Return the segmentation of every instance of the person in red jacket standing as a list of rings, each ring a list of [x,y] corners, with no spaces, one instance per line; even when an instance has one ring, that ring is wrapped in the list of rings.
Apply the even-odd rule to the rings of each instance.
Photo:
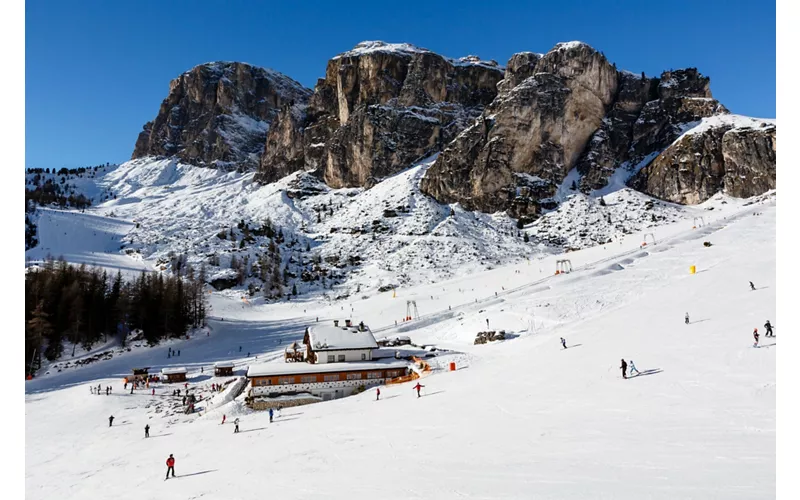
[[[418,391],[417,392],[418,398],[420,397],[420,391],[424,386],[418,383],[411,389]]]
[[[170,454],[168,459],[166,460],[166,464],[168,468],[167,470],[167,474],[164,480],[168,479],[170,471],[172,472],[172,477],[175,477],[174,465],[175,461],[172,454]]]
[[[376,391],[376,401],[379,400],[380,396],[380,388],[377,388]]]

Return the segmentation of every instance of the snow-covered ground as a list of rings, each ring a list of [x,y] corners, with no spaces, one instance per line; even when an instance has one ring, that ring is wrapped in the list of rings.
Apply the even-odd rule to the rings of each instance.
[[[760,499],[775,496],[776,382],[775,369],[776,339],[762,337],[761,347],[755,350],[750,332],[768,319],[775,324],[775,197],[773,193],[752,203],[715,200],[714,210],[695,209],[663,222],[656,235],[657,243],[641,246],[647,227],[610,243],[559,255],[532,254],[530,259],[463,273],[430,284],[412,284],[352,301],[329,302],[311,294],[290,303],[248,305],[235,298],[213,294],[210,333],[171,343],[182,355],[168,359],[166,346],[139,349],[113,359],[39,377],[26,383],[26,489],[28,498],[197,498],[212,499],[251,498],[267,494],[281,498],[571,498],[660,499],[691,498]],[[238,399],[201,411],[202,417],[176,414],[172,386],[156,386],[156,395],[123,392],[121,378],[134,366],[189,367],[190,388],[207,395],[214,361],[234,360],[237,374],[255,362],[279,362],[284,347],[317,320],[347,317],[370,324],[377,336],[408,335],[417,345],[432,344],[453,350],[432,361],[433,373],[422,379],[424,397],[417,399],[408,384],[382,388],[380,402],[372,391],[349,398],[283,410],[273,424],[265,413],[249,412]],[[218,211],[268,203],[267,187],[256,196],[232,195],[208,209],[210,222]],[[507,330],[508,341],[473,346],[475,334],[487,327]],[[158,209],[179,217],[187,206],[159,206],[155,200],[150,212],[136,217],[167,225],[170,217],[157,218]],[[202,187],[173,184],[162,189],[185,190],[183,202],[199,211]],[[620,358],[634,361],[642,375],[623,381],[619,369]],[[175,454],[178,478],[162,481],[168,454]],[[247,192],[247,180],[230,173],[230,179],[214,178],[220,188],[228,182]],[[554,276],[556,259],[570,258],[574,272]],[[139,188],[127,195],[156,200],[159,187]],[[403,323],[408,300],[415,300],[421,317]],[[239,416],[241,433],[234,435],[231,424],[220,425],[221,415]],[[89,384],[115,387],[112,396],[90,395]],[[458,363],[455,373],[439,369],[451,361]],[[285,217],[302,217],[303,211],[286,209]],[[151,439],[143,438],[143,425],[150,424]],[[123,210],[119,202],[100,210]],[[566,337],[568,349],[562,350],[558,337]],[[691,325],[682,321],[688,311]]]

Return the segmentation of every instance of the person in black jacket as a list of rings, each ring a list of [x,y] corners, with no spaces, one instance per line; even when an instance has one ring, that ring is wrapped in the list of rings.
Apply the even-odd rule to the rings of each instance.
[[[109,427],[111,427],[114,419],[114,417],[112,414],[109,418]]]
[[[773,334],[772,326],[769,320],[767,320],[764,326],[766,330],[765,338],[766,337],[774,337],[774,332]]]
[[[621,361],[621,365],[620,367],[622,371],[622,375],[624,379],[627,379],[627,372],[626,374],[627,368],[627,364],[625,360],[623,358]]]
[[[149,424],[147,424],[144,429],[145,431],[145,438],[149,438],[149,430],[150,428]]]

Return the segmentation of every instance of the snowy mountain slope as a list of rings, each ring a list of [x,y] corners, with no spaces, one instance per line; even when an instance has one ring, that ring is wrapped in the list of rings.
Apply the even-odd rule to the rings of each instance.
[[[209,265],[209,276],[229,277],[231,258],[255,260],[269,242],[261,236],[242,247],[243,233],[235,228],[242,220],[253,228],[264,224],[267,219],[297,244],[282,251],[284,263],[309,263],[311,258],[318,258],[341,278],[328,297],[363,296],[390,285],[409,286],[435,282],[509,263],[538,258],[565,247],[581,248],[618,239],[628,233],[681,220],[691,220],[711,207],[737,207],[747,201],[719,198],[699,207],[684,207],[657,201],[627,189],[606,197],[607,207],[598,206],[597,200],[576,194],[524,230],[532,237],[526,243],[514,220],[502,213],[486,214],[462,210],[458,205],[443,205],[420,193],[419,182],[436,157],[432,157],[367,189],[355,188],[331,189],[306,173],[296,173],[267,186],[252,182],[253,175],[194,167],[174,160],[145,158],[130,161],[96,179],[95,192],[111,193],[111,198],[88,210],[87,215],[106,218],[104,224],[116,225],[114,240],[99,250],[106,262],[78,257],[74,261],[108,265],[109,252],[124,256],[119,267],[137,269],[168,270],[173,255],[185,254],[189,263],[198,268],[203,263]],[[27,254],[34,260],[47,255],[98,254],[90,240],[82,237],[89,230],[77,227],[66,235],[70,241],[42,243]],[[301,294],[322,288],[320,281],[293,281]],[[131,265],[129,255],[146,263]],[[100,219],[86,218],[90,226]],[[220,237],[235,232],[235,239]]]
[[[30,498],[131,498],[175,496],[242,499],[260,494],[267,479],[271,493],[286,498],[340,498],[343,492],[329,486],[341,484],[350,498],[429,496],[437,498],[763,498],[775,495],[775,340],[762,338],[762,349],[753,349],[750,331],[775,315],[775,200],[765,199],[744,209],[732,210],[694,231],[684,219],[664,227],[658,244],[637,250],[639,234],[626,238],[617,250],[598,246],[568,254],[575,266],[587,266],[566,276],[551,276],[555,255],[524,265],[511,265],[430,285],[399,289],[397,300],[384,293],[354,304],[356,317],[376,326],[405,310],[404,298],[432,296],[421,321],[409,323],[404,333],[416,341],[456,347],[462,354],[445,355],[436,366],[455,360],[461,369],[455,372],[436,371],[422,380],[424,397],[416,399],[409,384],[383,388],[381,402],[371,393],[285,411],[272,425],[266,414],[245,412],[237,400],[197,420],[169,413],[171,386],[158,387],[156,397],[120,392],[118,374],[126,372],[126,361],[110,361],[28,382],[26,401],[26,485]],[[256,361],[238,353],[239,343],[251,338],[260,358],[279,356],[284,343],[269,347],[269,340],[298,334],[315,316],[342,317],[338,307],[306,297],[302,303],[247,306],[214,295],[214,315],[223,314],[209,337],[181,342],[182,359],[170,359],[158,348],[131,355],[128,364],[150,362],[155,366],[189,365],[191,386],[199,391],[212,380],[198,369],[221,359],[235,359],[238,366]],[[491,326],[520,336],[500,343],[474,346],[469,341],[489,318]],[[117,387],[114,396],[90,396],[86,384],[60,390],[65,383],[86,382],[75,375],[90,372],[96,383]],[[618,370],[620,356],[633,360],[643,375],[623,381]],[[460,314],[427,325],[425,315],[446,311],[450,304],[459,305]],[[163,482],[164,459],[173,452],[179,479]],[[240,416],[242,433],[233,436],[231,425],[219,426],[222,413]],[[504,293],[513,280],[528,287]],[[151,439],[142,439],[144,423],[151,424]],[[562,351],[558,338],[564,336],[570,348]],[[536,268],[538,263],[547,268],[547,280]],[[683,314],[688,311],[693,323],[683,325]],[[110,413],[116,416],[114,427],[106,426]],[[470,307],[472,297],[485,299]],[[687,273],[693,263],[699,273]]]
[[[46,258],[56,258],[63,257],[67,262],[101,267],[112,274],[119,270],[125,273],[128,277],[143,270],[152,269],[135,254],[127,255],[123,250],[122,240],[135,226],[132,222],[90,213],[43,208],[38,210],[38,227],[39,245],[25,252],[26,261],[33,263],[40,262]]]

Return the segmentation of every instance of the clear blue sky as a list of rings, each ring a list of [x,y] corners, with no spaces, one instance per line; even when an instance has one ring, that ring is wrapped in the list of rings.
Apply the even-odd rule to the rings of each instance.
[[[547,52],[558,41],[580,40],[592,45],[620,68],[655,76],[665,69],[695,66],[711,78],[712,93],[734,113],[770,118],[775,117],[775,3],[747,1],[633,1],[625,2],[565,1],[521,2],[464,0],[421,2],[277,2],[153,0],[106,1],[90,0],[27,0],[26,5],[26,167],[73,167],[128,160],[142,124],[154,118],[173,78],[194,65],[215,60],[241,61],[278,70],[311,88],[323,74],[327,60],[363,40],[406,41],[454,58],[472,54],[504,64],[513,53],[523,51]]]

